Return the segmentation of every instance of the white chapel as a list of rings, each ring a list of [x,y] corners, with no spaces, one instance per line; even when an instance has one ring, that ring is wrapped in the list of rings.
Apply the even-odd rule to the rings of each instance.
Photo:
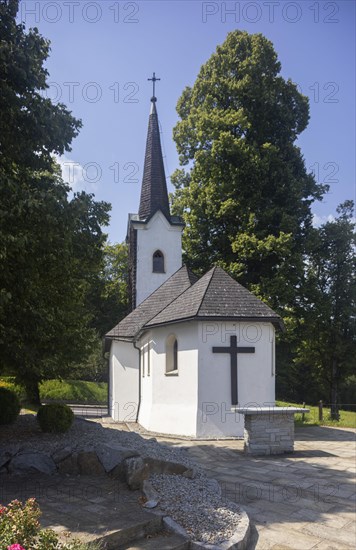
[[[231,411],[232,406],[270,406],[275,404],[275,330],[284,328],[281,318],[219,267],[214,267],[199,279],[182,262],[181,238],[185,223],[179,218],[170,214],[156,104],[157,99],[153,95],[151,102],[140,203],[138,214],[129,214],[127,237],[129,249],[129,290],[132,311],[106,335],[106,349],[110,352],[109,411],[114,421],[137,422],[149,431],[202,438],[243,436],[243,416]]]

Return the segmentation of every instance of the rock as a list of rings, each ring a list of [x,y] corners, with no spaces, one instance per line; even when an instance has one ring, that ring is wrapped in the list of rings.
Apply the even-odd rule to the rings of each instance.
[[[140,457],[132,457],[125,460],[123,464],[124,472],[126,482],[131,490],[140,489],[143,485],[143,481],[147,478],[149,474],[149,470],[144,460]]]
[[[69,447],[64,447],[63,449],[59,449],[55,451],[52,455],[52,458],[56,464],[60,463],[61,462],[73,454],[73,449]]]
[[[39,452],[25,452],[17,455],[11,460],[8,467],[9,473],[18,474],[34,473],[38,473],[38,472],[50,475],[54,474],[57,470],[54,461],[47,455],[43,453]]]
[[[5,452],[0,452],[0,469],[7,464],[12,457],[13,456],[12,453],[11,453],[7,451],[3,451]]]
[[[186,472],[183,472],[182,476],[191,479],[195,479],[196,477],[196,470],[193,468],[189,468],[184,471]]]
[[[150,473],[159,474],[170,474],[183,475],[188,478],[192,478],[195,476],[195,472],[191,469],[187,468],[185,465],[173,462],[172,462],[149,457],[145,459],[149,469]]]
[[[79,456],[75,453],[71,455],[70,455],[59,463],[58,465],[58,469],[59,473],[64,474],[70,474],[75,475],[79,474],[78,457]]]
[[[78,453],[78,461],[79,473],[83,475],[97,475],[104,474],[105,472],[104,468],[98,458],[94,450],[85,450]]]
[[[158,501],[150,500],[143,505],[143,507],[148,509],[152,509],[158,506]]]
[[[146,479],[143,482],[142,489],[145,496],[147,500],[143,507],[150,509],[152,509],[158,506],[159,502],[159,496],[158,492],[154,489],[151,483]]]
[[[127,448],[121,446],[117,444],[103,444],[103,445],[95,447],[95,451],[100,461],[106,472],[110,472],[125,460],[125,459],[138,456],[140,455],[137,451]]]

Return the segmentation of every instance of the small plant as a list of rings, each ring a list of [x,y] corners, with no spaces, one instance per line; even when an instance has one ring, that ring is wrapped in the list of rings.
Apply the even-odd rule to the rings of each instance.
[[[54,433],[63,433],[69,430],[73,422],[74,415],[69,406],[59,403],[54,403],[41,406],[37,414],[37,419],[42,431]]]
[[[40,508],[34,498],[30,498],[23,504],[17,500],[13,501],[6,507],[0,505],[0,550],[100,550],[102,544],[98,543],[92,543],[86,544],[77,539],[73,539],[67,542],[61,542],[56,534],[53,530],[40,528],[39,518],[41,514]]]
[[[18,416],[20,412],[20,403],[18,398],[16,394],[11,390],[5,387],[0,387],[0,425],[9,424],[14,422]]]

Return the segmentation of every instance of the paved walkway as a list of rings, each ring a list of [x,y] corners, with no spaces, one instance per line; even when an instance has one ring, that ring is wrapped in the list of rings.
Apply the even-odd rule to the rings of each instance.
[[[187,448],[189,455],[202,465],[208,474],[215,478],[220,482],[224,496],[242,505],[247,512],[253,524],[253,535],[249,550],[344,550],[356,548],[355,511],[356,494],[355,479],[356,459],[355,430],[318,427],[296,428],[295,454],[281,457],[254,457],[243,455],[243,441],[213,441],[206,442],[192,441],[164,440],[169,444]]]
[[[84,542],[90,542],[100,539],[106,543],[109,548],[117,548],[127,540],[132,540],[133,536],[141,536],[146,532],[153,533],[161,529],[160,518],[154,516],[142,508],[139,501],[141,492],[130,491],[126,485],[105,475],[89,476],[64,476],[58,475],[50,476],[34,474],[30,476],[0,476],[0,503],[6,504],[16,498],[23,502],[31,497],[35,497],[39,504],[42,512],[40,520],[42,527],[50,528],[56,531],[62,540],[67,540],[68,536],[80,538]]]
[[[249,515],[253,525],[252,539],[249,550],[345,550],[356,548],[355,513],[356,492],[355,481],[356,457],[355,430],[314,427],[296,429],[295,454],[278,457],[254,457],[243,455],[243,441],[196,441],[156,438],[174,446],[185,447],[190,456],[202,465],[211,477],[218,479],[225,497],[242,505]],[[69,530],[86,540],[92,540],[104,534],[117,541],[121,530],[131,530],[137,522],[147,531],[148,516],[138,503],[138,495],[108,477],[81,477],[41,476],[24,478],[0,476],[0,502],[5,503],[16,497],[22,500],[29,496],[36,496],[44,512],[42,521],[45,526],[53,526],[62,534]],[[126,429],[123,425],[114,425],[118,429]]]

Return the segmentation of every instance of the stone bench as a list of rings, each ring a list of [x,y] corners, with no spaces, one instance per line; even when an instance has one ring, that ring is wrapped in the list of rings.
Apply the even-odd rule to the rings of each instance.
[[[294,414],[298,413],[309,412],[309,409],[292,407],[234,407],[232,411],[244,415],[244,447],[245,453],[253,455],[274,455],[294,452]]]

